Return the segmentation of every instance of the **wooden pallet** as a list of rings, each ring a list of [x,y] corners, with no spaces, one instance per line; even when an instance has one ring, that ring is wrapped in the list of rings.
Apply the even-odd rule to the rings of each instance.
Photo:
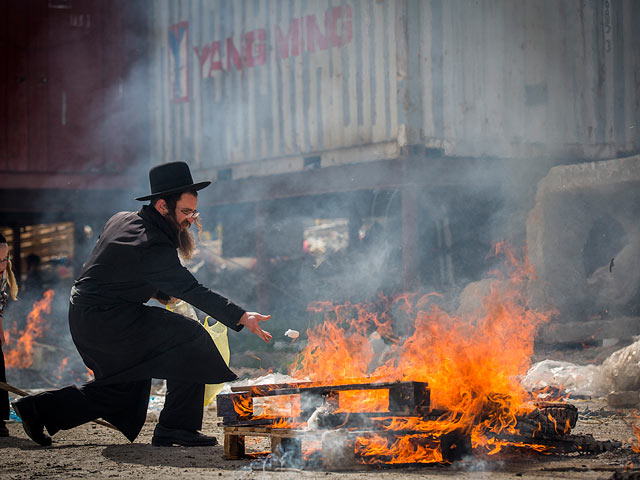
[[[382,383],[311,386],[307,383],[263,385],[258,386],[234,387],[231,394],[220,394],[216,397],[218,416],[222,417],[222,425],[263,425],[273,423],[273,415],[268,420],[263,416],[254,414],[254,398],[264,402],[270,399],[295,398],[300,406],[299,410],[286,415],[276,416],[290,418],[297,422],[305,422],[320,406],[330,404],[337,405],[340,392],[388,390],[388,409],[376,412],[349,412],[364,417],[383,414],[389,416],[424,416],[430,412],[430,390],[425,382],[386,382]],[[331,420],[324,419],[328,428],[332,421],[336,425],[343,424],[345,415],[338,414]],[[242,409],[237,407],[243,405]]]
[[[417,417],[421,420],[436,420],[448,412],[431,408],[429,388],[425,382],[380,382],[382,383],[320,386],[307,383],[276,384],[233,388],[232,393],[217,395],[218,414],[222,419],[225,437],[225,456],[231,460],[245,457],[245,437],[266,437],[270,440],[271,463],[286,467],[319,467],[329,470],[348,470],[361,469],[368,464],[381,466],[391,462],[391,458],[366,456],[366,445],[371,442],[384,442],[381,451],[403,437],[403,441],[409,439],[415,447],[428,451],[432,448],[440,453],[442,462],[451,463],[472,452],[469,431],[453,431],[439,437],[424,431],[394,431],[385,429],[385,424],[395,419]],[[527,444],[548,445],[554,453],[590,450],[590,443],[568,438],[570,431],[575,426],[578,414],[576,408],[571,404],[542,402],[535,405],[535,409],[517,417],[516,434],[506,437],[501,434],[494,437],[526,448]],[[347,395],[358,391],[385,390],[387,403],[378,404],[375,411],[340,411],[340,394]],[[264,412],[263,404],[271,402],[297,402],[298,409],[281,415],[260,415],[257,411]],[[308,458],[303,459],[303,441],[312,440],[321,443],[321,449],[315,452],[311,466]],[[290,425],[304,425],[305,429],[275,427],[283,421]],[[384,411],[377,410],[383,404]],[[238,404],[244,405],[242,409],[237,408]]]
[[[245,450],[245,437],[268,437],[270,441],[272,462],[283,467],[319,467],[329,470],[355,470],[377,465],[389,460],[385,458],[372,458],[366,461],[357,454],[356,442],[358,438],[384,437],[391,443],[404,435],[413,435],[419,437],[422,444],[440,450],[443,456],[443,463],[450,463],[471,452],[470,437],[456,432],[449,433],[437,439],[424,432],[403,431],[387,432],[332,430],[311,431],[307,430],[274,428],[269,426],[224,426],[225,442],[225,458],[230,459],[240,459],[248,456]],[[310,459],[303,459],[302,444],[303,440],[318,440],[321,444],[321,451]]]
[[[425,432],[407,431],[383,432],[377,431],[326,430],[312,431],[307,430],[275,428],[268,426],[224,426],[225,439],[224,444],[226,459],[239,459],[252,456],[245,453],[245,437],[267,437],[270,441],[270,463],[272,467],[321,469],[334,471],[351,470],[360,470],[372,467],[403,467],[420,465],[415,463],[397,464],[387,464],[392,459],[381,456],[364,459],[359,455],[356,443],[359,438],[384,437],[390,444],[401,437],[409,435],[416,437],[412,440],[414,445],[420,445],[438,449],[442,456],[442,464],[450,464],[472,453],[470,437],[461,432],[451,432],[436,439]],[[527,447],[527,443],[546,446],[548,454],[565,454],[569,453],[596,454],[620,448],[621,442],[604,442],[595,440],[589,435],[568,435],[556,436],[542,435],[535,439],[521,435],[500,434],[496,439],[511,442],[512,446],[503,446],[502,455],[521,454]],[[317,440],[321,445],[321,450],[306,458],[303,455],[303,444],[304,440]]]
[[[298,459],[302,458],[302,440],[308,432],[292,429],[275,429],[270,426],[224,426],[224,439],[225,457],[228,459],[238,459],[246,457],[245,446],[245,437],[269,437],[271,446],[271,452],[282,456],[285,452]]]

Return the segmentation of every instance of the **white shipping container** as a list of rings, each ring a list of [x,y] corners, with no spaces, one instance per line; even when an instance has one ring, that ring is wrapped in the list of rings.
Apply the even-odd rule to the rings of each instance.
[[[444,155],[469,157],[601,159],[640,149],[640,103],[640,36],[632,21],[640,17],[640,3],[629,0],[610,1],[540,0],[383,0],[155,0],[152,4],[152,86],[153,110],[152,154],[162,161],[184,159],[200,169],[229,178],[289,172],[313,167],[396,158],[407,145],[436,149]]]

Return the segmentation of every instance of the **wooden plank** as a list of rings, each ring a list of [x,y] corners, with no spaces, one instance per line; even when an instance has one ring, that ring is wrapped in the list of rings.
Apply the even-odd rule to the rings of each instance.
[[[550,438],[562,436],[570,433],[571,429],[575,427],[578,416],[578,412],[576,407],[570,404],[543,402],[535,403],[536,409],[524,415],[517,417],[517,428],[521,434],[534,437],[539,440],[543,435]]]
[[[233,392],[249,392],[254,395],[260,395],[265,396],[278,395],[297,394],[302,392],[327,393],[333,391],[360,390],[367,390],[397,388],[403,385],[428,385],[423,382],[393,382],[371,383],[357,383],[337,385],[327,385],[305,386],[308,385],[313,385],[313,382],[299,382],[301,383],[279,384],[270,384],[251,386],[237,386],[231,388]],[[230,394],[220,394],[223,395],[232,395]]]
[[[283,459],[286,458],[286,466],[302,463],[302,444],[301,439],[279,436],[271,436],[271,452],[275,457]]]
[[[275,418],[262,418],[250,420],[240,420],[232,416],[227,416],[223,418],[221,425],[228,426],[245,426],[268,425],[273,425]]]
[[[225,453],[225,458],[230,459],[239,459],[245,457],[245,438],[244,436],[228,434],[225,433],[224,447]]]
[[[263,424],[265,417],[256,415],[254,418],[253,398],[265,398],[286,395],[291,396],[300,395],[300,403],[303,407],[295,421],[307,421],[318,407],[331,403],[334,407],[329,410],[336,410],[339,405],[339,391],[389,390],[388,405],[387,410],[374,412],[361,412],[354,410],[348,413],[360,415],[350,420],[357,424],[366,423],[365,417],[379,414],[402,416],[408,416],[427,415],[430,409],[430,392],[427,384],[423,382],[384,382],[386,383],[352,384],[323,386],[299,388],[298,384],[291,384],[267,385],[252,387],[248,390],[230,394],[221,394],[217,396],[218,416],[222,417],[224,426],[257,421]],[[323,426],[328,427],[338,426],[348,420],[346,413],[335,413],[329,411],[318,420]],[[247,412],[244,416],[237,412],[235,406],[237,402],[241,402],[247,406]],[[288,413],[286,417],[298,415],[296,413]],[[274,388],[283,385],[285,388]]]
[[[390,455],[376,455],[368,456],[365,460],[358,452],[358,444],[374,437],[379,441],[381,436],[390,446],[400,438],[408,435],[412,435],[412,444],[434,449],[441,453],[443,461],[449,463],[460,459],[471,452],[471,441],[470,436],[460,431],[456,431],[437,437],[425,432],[387,431],[346,431],[338,430],[325,433],[322,437],[322,463],[324,468],[328,470],[352,470],[361,469],[368,465],[375,465],[388,464],[391,459]]]
[[[296,382],[294,383],[268,384],[258,385],[235,386],[231,387],[231,392],[250,392],[254,394],[264,394],[264,392],[269,391],[276,389],[283,388],[294,388],[297,386],[303,386],[308,384],[312,384],[312,382]]]
[[[269,392],[269,395],[282,395],[299,393],[303,392],[311,392],[321,394],[337,391],[360,390],[366,390],[385,389],[396,388],[400,385],[405,384],[409,384],[420,383],[418,382],[386,382],[384,383],[364,383],[354,384],[332,385],[312,387],[276,389]]]
[[[223,417],[225,423],[250,420],[252,416],[253,408],[251,397],[249,393],[243,392],[242,393],[226,394],[220,394],[216,396],[216,403],[218,416]],[[237,411],[235,406],[237,402],[246,403],[246,413],[240,413]]]
[[[223,430],[226,435],[254,436],[265,437],[292,438],[299,438],[310,435],[317,435],[318,431],[312,431],[295,429],[275,428],[270,427],[258,428],[251,426],[224,426]]]
[[[404,382],[389,388],[389,411],[397,415],[401,414],[410,415],[429,412],[430,406],[430,390],[426,382]]]
[[[349,436],[348,432],[338,431],[331,431],[322,436],[322,463],[324,468],[330,470],[354,470],[363,468],[362,463],[357,460],[354,447],[355,437]]]

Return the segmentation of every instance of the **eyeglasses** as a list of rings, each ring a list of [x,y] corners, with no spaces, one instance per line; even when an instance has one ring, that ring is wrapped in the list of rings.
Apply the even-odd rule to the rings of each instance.
[[[191,218],[195,219],[199,217],[200,213],[200,212],[196,210],[186,209],[180,209],[181,213],[187,218]]]
[[[0,263],[5,263],[9,261],[10,260],[10,256],[8,256],[2,259],[0,259]]]

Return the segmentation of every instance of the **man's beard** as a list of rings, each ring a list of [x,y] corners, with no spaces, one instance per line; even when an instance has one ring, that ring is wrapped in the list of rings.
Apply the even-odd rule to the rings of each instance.
[[[178,231],[178,253],[184,260],[188,260],[193,257],[196,248],[194,236],[189,230],[190,225],[187,220],[183,221],[182,226],[178,223],[174,213],[166,215],[166,217],[174,228]]]
[[[195,252],[195,240],[193,234],[188,230],[180,230],[178,240],[178,250],[179,254],[183,259],[188,260],[192,258]]]

